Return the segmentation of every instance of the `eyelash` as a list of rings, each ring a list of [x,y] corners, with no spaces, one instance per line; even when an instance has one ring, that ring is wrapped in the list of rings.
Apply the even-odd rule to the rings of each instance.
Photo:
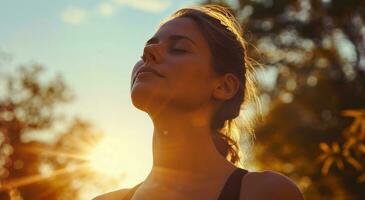
[[[187,51],[180,49],[171,49],[171,52],[176,52],[183,53],[187,52]]]

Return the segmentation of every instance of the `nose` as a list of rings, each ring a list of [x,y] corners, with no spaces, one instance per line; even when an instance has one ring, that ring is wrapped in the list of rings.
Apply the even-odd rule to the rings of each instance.
[[[145,46],[143,52],[143,56],[142,58],[144,62],[151,63],[149,62],[155,63],[157,64],[162,62],[163,55],[162,50],[162,45],[160,44],[149,44]]]

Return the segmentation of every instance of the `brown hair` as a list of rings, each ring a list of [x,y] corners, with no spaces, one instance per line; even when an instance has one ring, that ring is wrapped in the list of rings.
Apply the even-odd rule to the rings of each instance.
[[[253,82],[253,66],[251,61],[248,57],[246,51],[246,43],[242,36],[242,31],[240,26],[236,19],[228,9],[222,6],[211,4],[207,5],[190,7],[181,9],[172,14],[169,18],[161,23],[160,26],[170,20],[175,18],[186,17],[192,19],[197,23],[200,30],[208,42],[212,56],[212,64],[215,71],[219,74],[233,73],[240,81],[240,86],[238,91],[235,96],[230,99],[225,101],[222,105],[216,112],[211,123],[211,127],[215,134],[212,137],[219,152],[230,161],[234,164],[240,163],[241,160],[239,144],[239,132],[234,135],[234,127],[238,127],[237,123],[233,120],[238,117],[240,113],[242,104],[247,102],[252,98],[256,99],[255,88]],[[251,132],[250,126],[246,123],[245,128]]]

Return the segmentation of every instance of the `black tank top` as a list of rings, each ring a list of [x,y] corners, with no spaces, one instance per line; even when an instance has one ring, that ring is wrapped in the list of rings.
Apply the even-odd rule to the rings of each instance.
[[[233,172],[229,177],[226,182],[217,200],[239,200],[240,198],[240,191],[242,178],[246,175],[248,171],[244,169],[238,168],[233,171]],[[138,187],[144,182],[141,182],[132,188],[123,199],[124,200],[130,200],[133,196]]]

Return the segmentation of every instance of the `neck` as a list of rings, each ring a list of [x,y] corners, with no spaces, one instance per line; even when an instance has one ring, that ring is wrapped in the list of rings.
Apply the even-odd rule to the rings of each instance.
[[[160,115],[157,117],[152,117],[154,126],[153,139],[153,166],[149,177],[176,177],[181,176],[190,180],[214,179],[222,175],[222,171],[227,169],[231,170],[236,167],[228,161],[219,153],[214,144],[212,137],[212,132],[209,126],[209,120],[203,120],[210,118],[198,112],[181,114],[179,113],[168,112],[168,115]]]

